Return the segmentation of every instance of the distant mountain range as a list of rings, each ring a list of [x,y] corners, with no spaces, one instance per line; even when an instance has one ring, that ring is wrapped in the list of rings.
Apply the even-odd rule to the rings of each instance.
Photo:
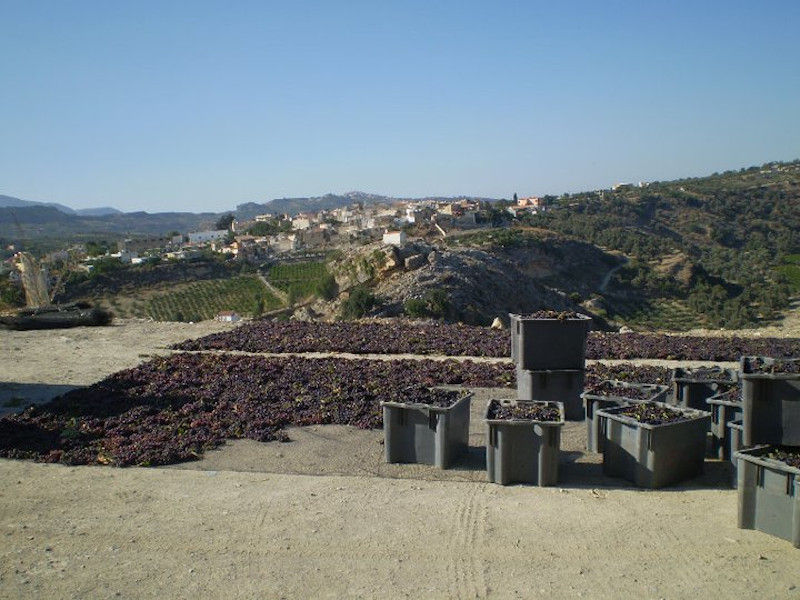
[[[4,245],[9,243],[34,242],[41,245],[46,240],[57,240],[99,238],[117,239],[125,236],[164,235],[172,231],[184,232],[212,227],[220,215],[216,213],[188,213],[172,212],[158,213],[136,212],[125,213],[111,207],[102,207],[76,210],[61,204],[29,201],[0,194],[0,241]]]
[[[61,204],[25,200],[5,195],[0,195],[0,208],[42,207],[52,207],[65,214],[71,215],[94,216],[105,216],[119,214],[123,212],[113,207],[102,207],[82,209],[73,209]]]

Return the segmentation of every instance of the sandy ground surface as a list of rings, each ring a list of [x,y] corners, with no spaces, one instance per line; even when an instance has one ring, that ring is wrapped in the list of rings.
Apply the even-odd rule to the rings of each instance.
[[[481,412],[493,390],[476,390],[468,455],[452,470],[382,463],[382,433],[332,426],[291,429],[289,443],[234,442],[206,455],[205,460],[161,469],[70,467],[0,459],[0,598],[222,598],[335,598],[344,597],[523,598],[534,597],[639,598],[733,597],[800,598],[800,552],[783,540],[736,528],[737,493],[728,487],[728,465],[710,460],[703,476],[682,486],[658,491],[643,491],[602,475],[599,456],[583,452],[584,424],[568,424],[563,431],[559,487],[498,486],[485,482]],[[90,328],[53,332],[1,332],[0,385],[76,386],[89,384],[117,370],[138,364],[170,343],[230,327],[219,323],[169,324],[130,322],[111,328]]]

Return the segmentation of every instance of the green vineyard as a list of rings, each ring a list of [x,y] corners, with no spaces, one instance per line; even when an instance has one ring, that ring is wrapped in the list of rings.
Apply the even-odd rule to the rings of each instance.
[[[683,331],[694,328],[701,327],[706,325],[703,319],[684,303],[676,300],[656,299],[651,301],[627,302],[616,300],[614,306],[612,317],[636,328],[678,331]]]
[[[270,293],[256,276],[240,276],[229,279],[200,281],[182,286],[170,292],[160,293],[149,298],[143,306],[144,315],[159,321],[195,321],[211,319],[220,311],[229,310],[235,311],[243,316],[252,316],[282,307],[280,300]]]
[[[271,284],[288,294],[292,299],[301,299],[315,295],[319,295],[320,287],[324,284],[325,280],[331,277],[324,262],[299,262],[270,266],[267,277]]]

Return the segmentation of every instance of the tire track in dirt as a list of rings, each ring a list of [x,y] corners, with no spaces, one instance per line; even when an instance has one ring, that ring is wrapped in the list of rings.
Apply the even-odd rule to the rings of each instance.
[[[462,599],[486,598],[488,593],[484,566],[476,552],[482,545],[488,509],[482,495],[486,488],[485,484],[469,485],[469,491],[461,500],[456,510],[448,537],[449,560],[447,569],[450,586],[451,597]]]

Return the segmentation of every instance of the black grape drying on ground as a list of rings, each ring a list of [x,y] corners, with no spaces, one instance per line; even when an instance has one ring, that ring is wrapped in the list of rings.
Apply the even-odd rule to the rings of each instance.
[[[390,322],[352,322],[254,321],[232,330],[182,342],[172,347],[179,350],[237,350],[251,352],[292,353],[315,352],[342,352],[358,354],[403,354],[500,357],[510,356],[510,334],[483,327],[435,322],[421,324],[404,321]]]
[[[660,334],[591,332],[588,339],[586,357],[592,359],[626,359],[645,358],[679,360],[736,361],[746,355],[763,355],[787,358],[800,355],[800,338],[760,338],[677,336]]]
[[[435,407],[444,408],[449,408],[470,393],[464,390],[431,389],[423,386],[413,386],[396,392],[389,390],[387,392],[387,399],[382,401],[410,404],[422,404]]]
[[[292,321],[286,322],[258,320],[243,325],[232,330],[182,342],[172,347],[181,350],[232,350],[279,353],[328,352],[441,355],[460,356],[509,357],[510,353],[510,335],[508,331],[468,325],[436,322],[417,323],[401,320],[389,322],[343,322],[331,323]],[[788,358],[800,355],[800,338],[761,338],[674,336],[659,334],[590,332],[587,342],[587,359],[632,359],[641,358],[687,360],[738,361],[741,356],[758,355]]]
[[[521,403],[503,404],[496,400],[492,400],[489,405],[487,413],[488,419],[507,420],[520,420],[550,422],[560,421],[560,413],[557,407],[551,403]]]
[[[766,360],[761,357],[751,357],[747,359],[745,368],[747,373],[774,374],[796,374],[800,373],[800,359],[796,360],[780,360],[782,359]]]
[[[766,457],[783,462],[789,466],[800,469],[800,450],[793,448],[785,448],[781,447],[770,452]]]
[[[204,451],[219,446],[225,439],[286,440],[285,427],[328,423],[345,424],[363,428],[379,428],[383,425],[379,401],[420,401],[431,386],[460,385],[467,387],[513,387],[516,381],[512,363],[492,364],[468,361],[312,359],[288,356],[275,358],[214,354],[180,354],[151,361],[133,369],[121,371],[87,388],[75,390],[48,403],[0,419],[0,456],[70,464],[160,465],[199,459]],[[670,371],[659,367],[637,367],[627,364],[608,366],[597,363],[586,368],[586,386],[610,377],[648,383],[664,383]]]
[[[648,403],[638,403],[623,408],[615,413],[630,417],[642,423],[646,424],[657,425],[688,420],[685,414],[678,410],[652,404]]]
[[[226,439],[247,438],[259,441],[286,440],[285,427],[339,423],[365,429],[382,427],[380,401],[396,399],[396,391],[415,386],[459,385],[474,387],[502,387],[513,381],[512,366],[469,362],[418,360],[380,361],[289,357],[271,358],[235,355],[202,355],[180,354],[151,361],[133,369],[119,372],[87,388],[75,390],[42,405],[0,419],[0,456],[72,464],[159,465],[198,459],[204,451],[220,445]]]
[[[641,387],[634,385],[625,385],[621,382],[608,380],[602,382],[587,389],[586,393],[591,395],[617,397],[626,398],[634,400],[647,400],[652,398],[658,392],[655,390]]]

